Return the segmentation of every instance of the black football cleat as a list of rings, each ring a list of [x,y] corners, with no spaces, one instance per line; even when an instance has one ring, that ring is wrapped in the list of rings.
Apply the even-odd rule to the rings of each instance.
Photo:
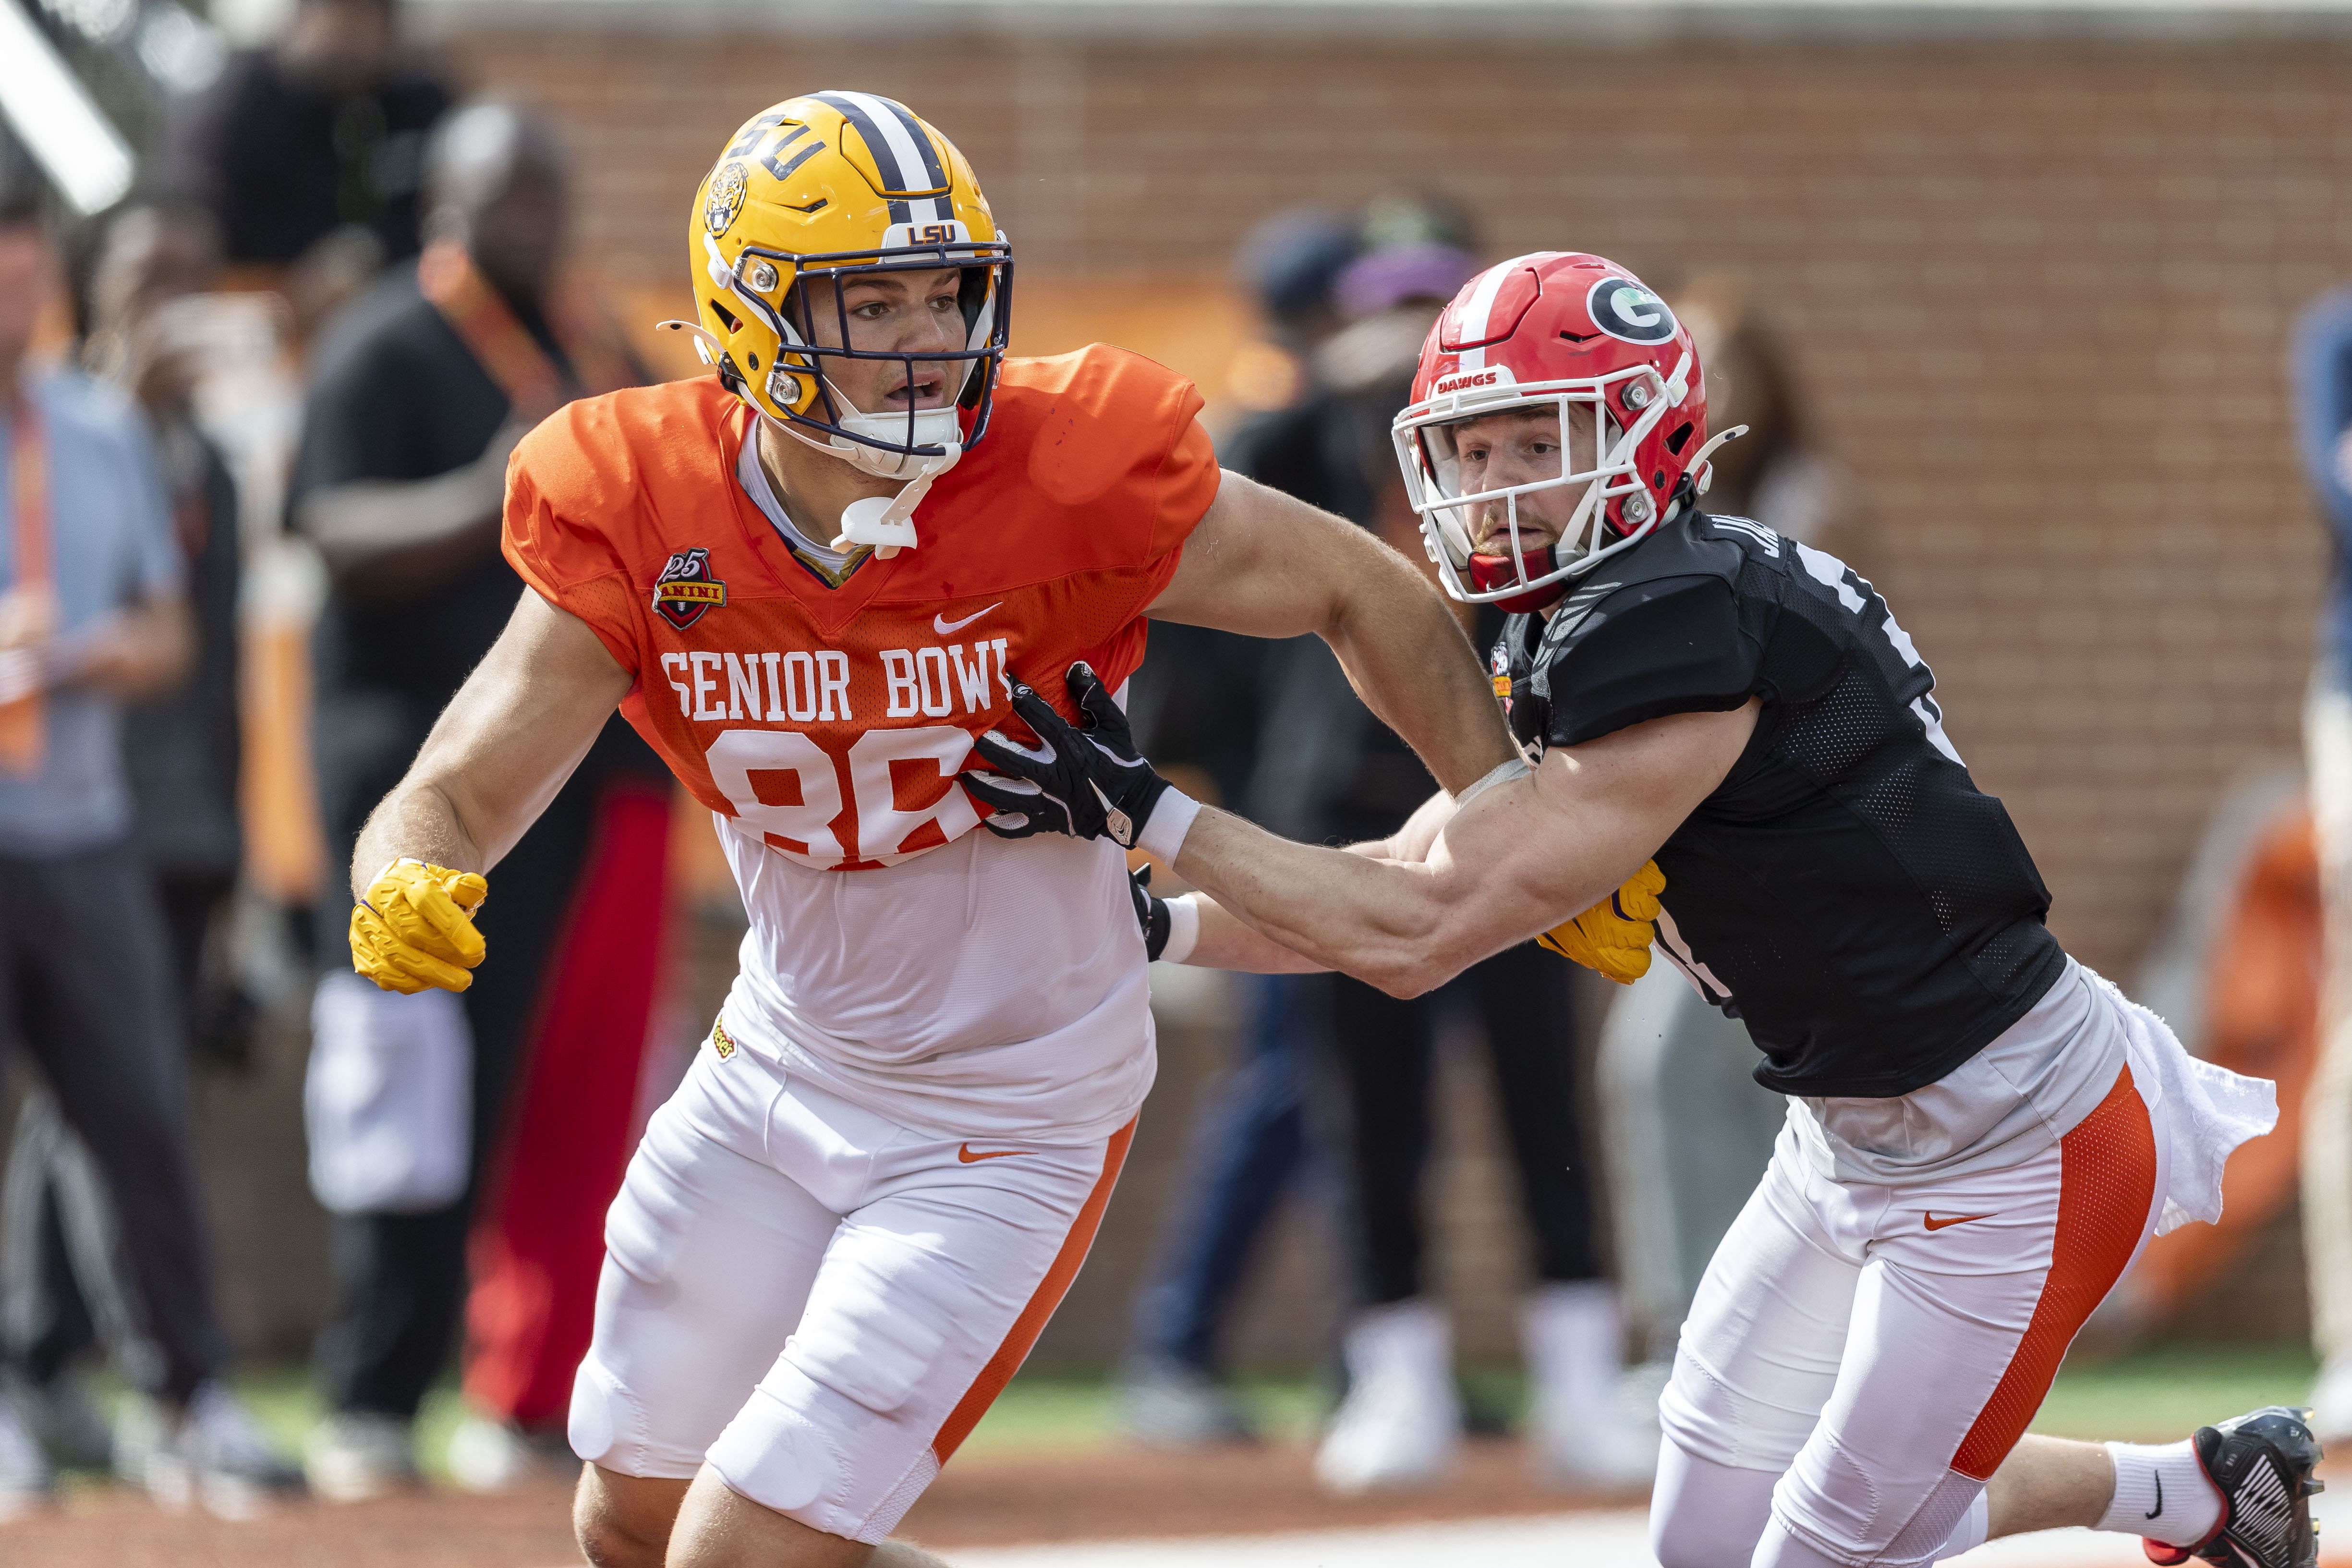
[[[2273,1405],[2198,1431],[2191,1439],[2200,1463],[2224,1500],[2221,1524],[2209,1538],[2189,1548],[2144,1539],[2145,1554],[2158,1565],[2182,1564],[2194,1559],[2231,1568],[2317,1568],[2316,1531],[2308,1499],[2324,1489],[2313,1473],[2323,1453],[2306,1424],[2308,1412]]]

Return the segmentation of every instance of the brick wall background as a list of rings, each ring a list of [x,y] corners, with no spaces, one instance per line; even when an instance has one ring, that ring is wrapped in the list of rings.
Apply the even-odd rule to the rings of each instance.
[[[1786,338],[1821,440],[1858,475],[1870,521],[1849,552],[1884,590],[1939,673],[1952,734],[1983,784],[2011,804],[2056,894],[2055,928],[2086,963],[2122,973],[2149,940],[2204,814],[2224,782],[2255,760],[2290,752],[2326,558],[2286,431],[2283,352],[2294,310],[2352,269],[2352,47],[2343,44],[1847,43],[1643,47],[1517,39],[1505,53],[1337,37],[1218,44],[947,38],[928,45],[785,38],[481,32],[449,41],[476,82],[538,100],[570,124],[581,148],[588,252],[618,282],[667,287],[680,270],[685,209],[701,171],[740,118],[793,89],[845,82],[900,97],[937,121],[971,155],[1019,248],[1021,296],[1051,317],[1057,289],[1143,313],[1160,289],[1195,300],[1253,220],[1300,198],[1348,204],[1397,185],[1450,190],[1471,205],[1496,255],[1552,245],[1596,249],[1648,273],[1723,268],[1743,277]],[[1182,320],[1149,323],[1184,358]]]
[[[2126,975],[2157,931],[2205,813],[2233,777],[2292,752],[2326,556],[2289,443],[2282,356],[2294,310],[2352,269],[2352,46],[2324,43],[1925,42],[1611,45],[1522,37],[1499,49],[1337,36],[1233,41],[943,37],[928,40],[478,31],[448,41],[462,70],[555,111],[579,139],[588,249],[614,283],[660,293],[675,288],[689,193],[733,125],[772,99],[819,85],[854,85],[902,98],[937,122],[971,156],[1021,258],[1015,347],[1049,352],[1099,333],[1161,355],[1212,391],[1242,320],[1219,281],[1233,245],[1257,217],[1301,198],[1347,205],[1391,187],[1439,188],[1467,203],[1496,255],[1552,246],[1600,250],[1652,277],[1719,268],[1743,279],[1787,342],[1819,441],[1854,471],[1866,513],[1846,552],[1883,588],[1939,674],[1951,733],[1983,784],[2007,800],[2054,890],[2053,926],[2085,963]],[[1475,1059],[1460,1051],[1446,1077],[1450,1151],[1436,1173],[1438,1274],[1472,1355],[1509,1356],[1520,1249]],[[1113,1355],[1192,1106],[1224,1055],[1214,1023],[1167,1031],[1167,1071],[1104,1242],[1039,1355],[1090,1363]],[[1244,1360],[1298,1363],[1317,1354],[1332,1313],[1328,1257],[1311,1221],[1292,1221],[1240,1324]],[[2294,1326],[2293,1245],[2277,1252],[2271,1328]]]
[[[1939,675],[1949,731],[1983,785],[2007,800],[2056,894],[2053,926],[2084,961],[2126,978],[2163,918],[2204,816],[2232,778],[2292,753],[2326,554],[2289,444],[2283,355],[2294,310],[2352,270],[2352,42],[1616,42],[1520,36],[1494,49],[1338,34],[1231,41],[895,33],[860,40],[731,30],[594,30],[460,28],[444,45],[475,85],[534,100],[567,123],[579,149],[587,257],[642,316],[680,312],[686,207],[709,158],[741,118],[790,91],[847,84],[903,98],[969,153],[1020,250],[1015,348],[1047,353],[1100,334],[1160,355],[1214,392],[1244,318],[1220,281],[1232,245],[1257,217],[1300,198],[1350,205],[1385,188],[1436,187],[1468,203],[1496,255],[1550,246],[1598,249],[1652,277],[1718,269],[1742,277],[1788,343],[1819,442],[1853,470],[1867,516],[1843,550],[1883,588]],[[1162,1080],[1095,1258],[1038,1352],[1042,1362],[1098,1364],[1114,1354],[1193,1104],[1227,1054],[1215,997],[1164,1020]],[[1511,1355],[1519,1247],[1475,1053],[1451,1052],[1435,1269],[1474,1357]],[[1242,1318],[1243,1359],[1299,1365],[1319,1353],[1334,1308],[1328,1252],[1314,1224],[1293,1218]],[[2293,1331],[2300,1304],[2291,1226],[2264,1255],[2263,1332]],[[307,1281],[266,1329],[247,1338],[289,1349],[316,1294]]]

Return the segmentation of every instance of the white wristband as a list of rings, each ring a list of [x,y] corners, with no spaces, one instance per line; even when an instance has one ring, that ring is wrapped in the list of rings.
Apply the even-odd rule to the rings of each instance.
[[[1172,784],[1161,794],[1135,844],[1172,868],[1182,843],[1201,808],[1199,804]]]
[[[1534,770],[1523,756],[1513,756],[1463,789],[1454,798],[1457,809],[1467,805],[1476,795],[1496,785],[1529,775]]]
[[[1200,906],[1197,894],[1186,894],[1165,901],[1170,918],[1170,932],[1160,956],[1160,961],[1179,963],[1184,963],[1197,943],[1201,924]]]

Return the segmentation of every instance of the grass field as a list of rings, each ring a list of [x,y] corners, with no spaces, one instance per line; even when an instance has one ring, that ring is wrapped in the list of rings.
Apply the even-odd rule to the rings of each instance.
[[[2160,1440],[2182,1436],[2198,1425],[2264,1404],[2299,1402],[2308,1388],[2315,1365],[2306,1346],[2289,1344],[2158,1346],[2110,1360],[2063,1367],[2032,1429],[2064,1436]],[[1034,1372],[1017,1377],[967,1442],[965,1455],[1006,1458],[1092,1450],[1118,1439],[1116,1389],[1106,1377]],[[1326,1386],[1314,1377],[1295,1376],[1244,1379],[1242,1395],[1263,1432],[1273,1440],[1305,1441],[1317,1430],[1330,1404]],[[240,1385],[262,1420],[289,1452],[298,1452],[302,1434],[320,1414],[320,1404],[306,1370],[289,1369],[252,1374]],[[1526,1403],[1523,1381],[1513,1369],[1484,1368],[1466,1371],[1463,1379],[1473,1416],[1497,1425],[1514,1422]],[[464,1408],[454,1388],[436,1391],[423,1413],[421,1444],[429,1470],[436,1468]]]

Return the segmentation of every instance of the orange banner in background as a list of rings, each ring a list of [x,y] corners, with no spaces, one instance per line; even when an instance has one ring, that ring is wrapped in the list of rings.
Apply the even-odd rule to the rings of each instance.
[[[2140,1307],[2156,1324],[2167,1320],[2193,1296],[2215,1288],[2244,1258],[2298,1194],[2303,1106],[2319,1059],[2318,1006],[2324,962],[2318,860],[2310,811],[2300,804],[2267,826],[2243,869],[2208,963],[2204,1057],[2233,1071],[2275,1082],[2280,1117],[2274,1132],[2244,1144],[2231,1157],[2223,1177],[2224,1213],[2215,1225],[2189,1225],[2151,1241],[2131,1279]]]
[[[0,597],[0,648],[12,641],[38,642],[52,635],[51,536],[47,448],[39,416],[28,392],[20,394],[12,442],[14,547],[11,586]],[[37,774],[46,757],[46,712],[38,687],[0,705],[0,770],[24,776]]]

